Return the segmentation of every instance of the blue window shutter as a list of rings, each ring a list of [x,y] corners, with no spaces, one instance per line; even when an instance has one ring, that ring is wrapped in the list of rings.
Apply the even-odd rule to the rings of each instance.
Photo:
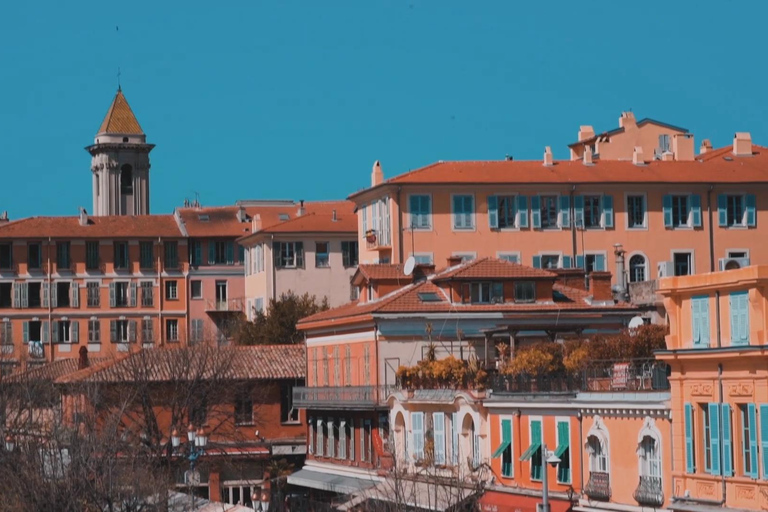
[[[731,409],[729,404],[723,403],[721,405],[722,416],[723,450],[722,473],[725,476],[733,476],[733,467],[732,436]]]
[[[488,211],[489,227],[496,230],[499,226],[498,211],[498,197],[494,195],[488,197]]]
[[[693,414],[692,405],[689,403],[685,403],[684,407],[685,435],[686,465],[686,473],[695,473],[695,461],[693,449]]]
[[[226,256],[227,264],[233,264],[234,262],[234,243],[231,241],[227,241],[226,244]]]
[[[572,257],[567,255],[563,255],[562,259],[563,263],[563,268],[572,268]]]
[[[760,404],[760,439],[763,473],[763,479],[768,479],[768,405],[764,404]]]
[[[584,228],[584,196],[574,196],[574,226],[577,228]]]
[[[421,227],[427,228],[431,227],[432,223],[432,219],[431,218],[432,214],[431,203],[431,196],[424,196],[424,202],[422,210],[422,219],[423,219]]]
[[[460,196],[453,196],[452,201],[453,205],[453,224],[454,228],[462,226],[463,216],[462,217],[463,208],[463,204],[462,200]]]
[[[692,332],[692,342],[694,346],[698,345],[701,341],[700,320],[700,304],[701,302],[699,298],[693,297],[691,300],[691,310]]]
[[[731,345],[743,345],[749,343],[749,314],[748,310],[749,306],[747,292],[736,292],[729,295],[731,334]]]
[[[533,258],[533,267],[536,268],[541,268],[542,264],[542,259],[540,255],[534,255]]]
[[[718,210],[718,223],[720,227],[727,227],[727,196],[723,194],[719,194],[717,198]]]
[[[197,266],[201,265],[202,261],[202,241],[198,240],[196,241],[195,242],[194,254],[195,262],[195,266]]]
[[[216,256],[216,244],[214,240],[210,239],[208,241],[208,264],[211,265],[215,264]]]
[[[604,222],[604,228],[614,228],[614,220],[613,197],[610,195],[604,195],[602,198],[603,218]]]
[[[537,229],[541,228],[541,211],[540,207],[541,203],[540,196],[531,196],[531,220],[533,229]]]
[[[701,207],[700,196],[696,194],[692,194],[694,195],[690,195],[689,200],[691,207],[692,227],[701,227],[702,223]]]
[[[420,211],[420,205],[419,196],[413,195],[409,197],[409,207],[411,219],[411,228],[419,227]]]
[[[565,196],[560,196],[559,201],[560,226],[563,228],[567,228],[570,227],[570,196],[564,195]]]
[[[29,322],[24,320],[23,325],[23,343],[27,344],[30,341],[29,336]]]
[[[575,259],[576,263],[576,268],[584,269],[585,267],[584,255],[577,255]]]
[[[710,437],[711,457],[710,455],[711,462],[710,473],[714,475],[720,475],[720,440],[719,403],[708,403],[708,414],[710,425],[709,435]]]
[[[747,226],[752,227],[756,227],[756,200],[755,195],[751,194],[747,194],[745,197],[746,211],[746,222]]]
[[[671,228],[673,223],[672,210],[672,195],[663,195],[663,210],[664,226],[667,228]]]
[[[757,440],[756,406],[754,403],[753,403],[747,404],[748,418],[750,427],[749,438],[749,442],[750,456],[752,461],[751,468],[749,475],[753,478],[759,478],[759,474],[757,457],[758,453]]]
[[[606,271],[605,262],[605,256],[601,254],[597,254],[596,256],[595,254],[595,270],[600,271]]]
[[[527,196],[522,195],[518,195],[517,198],[518,224],[519,228],[528,228],[528,207]]]

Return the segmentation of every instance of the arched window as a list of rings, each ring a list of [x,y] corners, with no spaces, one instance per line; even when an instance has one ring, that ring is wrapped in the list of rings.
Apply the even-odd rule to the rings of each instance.
[[[133,187],[132,166],[128,164],[124,164],[121,168],[120,180],[121,188],[121,194],[131,194],[133,191]]]
[[[587,445],[589,456],[590,472],[607,473],[608,471],[608,457],[607,448],[604,444],[604,441],[594,434],[588,437],[588,447]]]
[[[479,431],[471,414],[465,414],[463,422],[463,433],[466,437],[466,442],[467,452],[470,456],[469,462],[474,469],[480,465],[480,446]]]
[[[641,282],[646,280],[646,260],[644,256],[640,255],[634,255],[630,258],[629,265],[629,278],[630,282]]]
[[[661,461],[659,447],[655,438],[648,435],[642,438],[640,445],[640,463],[641,476],[660,478],[661,476]]]

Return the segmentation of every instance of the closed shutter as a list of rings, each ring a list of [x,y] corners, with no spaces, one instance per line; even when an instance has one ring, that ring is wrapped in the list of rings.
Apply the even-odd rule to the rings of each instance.
[[[732,345],[739,345],[748,344],[749,340],[748,325],[748,296],[747,292],[737,292],[729,295],[730,319],[730,323],[731,341]]]
[[[747,194],[745,197],[746,209],[746,225],[750,227],[756,227],[756,200],[755,195],[751,194]]]
[[[305,263],[303,242],[295,242],[295,246],[296,268],[305,268]]]
[[[711,460],[710,473],[714,475],[721,475],[720,462],[720,424],[719,403],[708,403],[708,413],[710,425],[709,433],[710,439],[711,454],[710,458]]]
[[[541,198],[537,195],[531,197],[531,220],[533,229],[541,229],[541,211],[540,207],[541,203]]]
[[[749,443],[750,457],[752,462],[749,474],[752,478],[759,479],[758,458],[757,428],[756,415],[756,405],[750,402],[747,406],[748,421],[750,426],[749,437]]]
[[[665,228],[673,228],[672,202],[672,195],[663,195],[663,214],[664,224]]]
[[[703,345],[708,347],[710,344],[710,322],[709,301],[709,297],[701,297],[700,318],[700,341]]]
[[[214,240],[210,239],[207,241],[208,245],[208,264],[213,266],[216,262],[216,243]]]
[[[21,308],[29,308],[29,286],[27,282],[20,284],[21,298]]]
[[[686,403],[684,406],[684,420],[685,424],[684,428],[685,434],[686,473],[695,473],[695,461],[693,439],[693,411],[692,404]]]
[[[53,343],[58,343],[59,341],[59,321],[53,321],[51,325],[52,325],[52,330],[51,334],[52,334],[51,338]]]
[[[234,243],[231,241],[227,241],[226,244],[226,261],[228,265],[234,264]]]
[[[48,343],[49,341],[49,324],[46,320],[45,322],[41,322],[42,342],[44,343]]]
[[[114,308],[115,306],[116,308],[116,283],[113,282],[109,284],[109,295],[110,307]]]
[[[440,465],[445,464],[445,416],[443,412],[435,412],[433,415],[434,448],[434,455],[435,463]]]
[[[128,341],[131,342],[135,342],[136,340],[136,333],[137,323],[135,320],[131,320],[128,324]]]
[[[614,228],[614,220],[613,197],[610,195],[602,195],[603,221],[603,228]]]
[[[567,255],[563,255],[562,258],[562,268],[563,268],[567,269],[572,268],[572,257]]]
[[[114,343],[118,341],[117,332],[117,321],[113,320],[110,320],[110,341]]]
[[[42,283],[41,287],[42,291],[42,307],[47,308],[49,307],[49,283],[45,282],[46,283]]]
[[[24,344],[30,343],[29,342],[29,322],[24,320],[23,325],[23,338],[22,340]]]
[[[70,301],[71,307],[75,308],[79,308],[80,288],[79,283],[72,283],[70,291],[71,295]]]
[[[585,260],[584,255],[577,255],[575,259],[576,264],[575,267],[581,269],[585,269]]]
[[[561,228],[566,228],[570,227],[570,196],[566,195],[559,197],[559,222]]]
[[[499,228],[498,207],[498,196],[493,195],[488,197],[488,214],[489,226],[491,229],[495,229]]]
[[[136,307],[137,303],[137,283],[135,282],[131,282],[129,286],[130,292],[130,306],[132,307]]]
[[[723,194],[719,194],[717,198],[718,212],[718,225],[721,227],[727,227],[728,223],[727,208],[727,195]]]
[[[517,195],[517,225],[521,228],[528,228],[528,210],[527,197],[523,195]]]
[[[416,460],[422,460],[424,457],[424,412],[412,412],[412,418],[413,446],[413,450]]]
[[[539,255],[534,255],[532,261],[534,269],[535,268],[541,268],[542,266],[542,257]]]
[[[13,283],[12,288],[13,286],[13,301],[12,306],[15,308],[22,308],[21,301],[21,283]]]
[[[722,452],[723,456],[722,463],[722,474],[725,476],[733,476],[733,463],[732,440],[732,430],[731,409],[729,404],[722,403],[721,406],[722,415],[721,424],[722,428],[723,448]]]
[[[691,207],[691,218],[692,228],[701,227],[702,225],[701,205],[700,196],[695,194],[689,196],[689,200]]]
[[[54,308],[58,307],[58,303],[57,284],[55,283],[51,283],[50,288],[50,304],[52,308]]]
[[[763,479],[768,480],[768,404],[760,404],[760,423],[759,427],[760,431],[760,447],[763,470]]]

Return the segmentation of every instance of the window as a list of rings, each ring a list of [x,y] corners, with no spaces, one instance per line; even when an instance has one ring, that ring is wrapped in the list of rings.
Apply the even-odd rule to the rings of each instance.
[[[691,300],[692,336],[693,347],[709,347],[710,343],[710,325],[709,300],[709,296],[693,296]]]
[[[411,256],[414,260],[417,265],[429,265],[433,264],[433,253],[412,253]]]
[[[178,296],[177,281],[173,280],[165,281],[166,300],[177,300]]]
[[[143,281],[140,286],[141,290],[141,305],[144,307],[153,307],[153,299],[154,283],[150,281]]]
[[[100,283],[96,282],[87,282],[86,286],[87,294],[87,307],[100,307]]]
[[[536,297],[535,290],[535,283],[531,281],[519,281],[514,283],[515,302],[519,302],[523,303],[528,302],[534,302]]]
[[[203,295],[202,290],[202,282],[199,280],[193,280],[190,282],[191,290],[191,299],[202,299]]]
[[[639,195],[629,195],[627,198],[627,227],[631,229],[640,228],[646,228],[645,201],[645,196]]]
[[[551,269],[555,269],[559,267],[560,260],[560,256],[556,254],[541,254],[533,257],[533,266],[536,268]]]
[[[729,295],[731,345],[748,345],[750,337],[749,318],[749,307],[748,292],[744,291],[742,292],[734,292]]]
[[[38,242],[33,243],[28,243],[28,268],[38,270],[42,268],[42,245]]]
[[[354,267],[358,265],[359,258],[358,253],[358,241],[342,241],[342,250],[343,264],[345,268]]]
[[[755,196],[751,194],[722,194],[718,196],[718,223],[720,227],[754,227],[756,224],[756,207]]]
[[[140,265],[141,270],[149,270],[154,269],[154,256],[153,241],[139,241]]]
[[[51,289],[55,291],[52,295],[52,307],[70,307],[71,290],[72,288],[77,289],[76,287],[71,287],[71,282],[56,282]]]
[[[133,194],[133,185],[132,168],[130,164],[125,164],[121,167],[120,180],[121,190],[121,194]]]
[[[42,306],[42,299],[43,295],[42,290],[42,283],[38,282],[29,282],[25,283],[21,283],[21,285],[22,303],[26,303],[29,308],[38,308]]]
[[[226,264],[230,265],[234,264],[234,241],[224,241],[208,240],[208,248],[209,252],[208,257],[208,261],[209,265],[220,264]]]
[[[95,270],[99,269],[100,264],[99,247],[99,241],[86,241],[86,270]]]
[[[410,215],[410,225],[411,229],[432,229],[431,195],[412,195],[409,197]]]
[[[241,389],[236,392],[234,408],[235,422],[238,425],[248,425],[253,424],[253,401],[252,394],[250,389]]]
[[[6,282],[0,282],[0,309],[10,308],[14,307],[14,291],[14,283]],[[19,307],[18,305],[15,307]]]
[[[23,339],[24,342],[37,341],[47,341],[47,323],[44,329],[43,326],[43,322],[39,321],[30,321],[25,323],[25,329],[27,332]]]
[[[275,268],[304,268],[304,257],[303,242],[275,242],[274,246]]]
[[[57,271],[65,269],[70,269],[71,261],[70,242],[56,242],[56,257]]]
[[[463,285],[464,302],[469,302],[474,304],[493,303],[503,302],[503,283],[499,282],[476,282]]]
[[[606,447],[604,444],[603,440],[594,435],[588,437],[587,449],[589,454],[589,468],[591,473],[608,473],[608,455]]]
[[[530,444],[528,448],[521,457],[520,461],[530,461],[530,478],[533,480],[541,480],[542,476],[543,463],[541,454],[542,432],[542,424],[541,420],[530,419]]]
[[[454,195],[452,199],[453,213],[453,229],[474,229],[474,196],[470,195]]]
[[[659,142],[658,151],[659,154],[670,151],[670,138],[669,134],[661,134],[658,138]]]
[[[601,207],[600,196],[584,196],[584,224],[585,228],[601,228],[601,214],[602,216]]]
[[[164,244],[164,264],[165,268],[170,269],[176,269],[179,267],[178,250],[178,241],[165,241]]]
[[[100,343],[101,340],[100,335],[100,321],[93,318],[88,321],[88,343]]]
[[[114,269],[128,269],[129,263],[128,242],[114,242]]]
[[[326,268],[330,266],[329,259],[329,242],[316,242],[315,255],[315,266],[318,268]]]
[[[558,227],[558,219],[557,196],[540,196],[540,213],[541,223],[540,227],[543,229],[554,229]]]
[[[568,421],[557,421],[557,446],[554,455],[560,459],[560,461],[557,466],[557,481],[561,483],[571,483],[570,458],[570,425]]]
[[[111,284],[111,288],[114,294],[114,307],[127,307],[129,304],[129,282],[116,282]]]
[[[492,459],[500,457],[502,458],[502,476],[508,478],[512,478],[514,475],[512,436],[512,420],[508,418],[502,418],[500,421],[501,443],[492,455]]]
[[[692,254],[689,252],[675,252],[673,255],[673,260],[675,276],[683,276],[692,274]]]
[[[640,450],[641,466],[641,476],[656,478],[661,478],[661,460],[659,444],[655,438],[650,436],[644,436],[641,442]]]
[[[325,427],[324,421],[321,419],[317,419],[316,426],[316,434],[315,451],[315,455],[323,457],[324,439],[323,431]]]
[[[680,195],[674,195],[672,198],[672,223],[673,227],[679,227],[688,226],[689,211],[688,196]]]
[[[424,412],[411,412],[411,423],[413,444],[413,448],[412,452],[417,461],[424,460],[424,443],[425,439],[424,422]]]
[[[12,243],[0,243],[0,269],[7,270],[11,269],[13,267],[12,248]]]
[[[166,340],[170,342],[179,342],[179,332],[178,319],[166,319]]]
[[[299,409],[293,407],[293,387],[289,384],[281,384],[281,422],[286,423],[293,423],[299,421]]]
[[[520,262],[520,258],[519,253],[498,253],[497,256],[499,259],[513,263],[518,263]]]
[[[704,455],[705,471],[708,473],[712,473],[713,454],[712,453],[712,443],[713,439],[712,432],[712,427],[709,404],[703,404],[701,407],[701,412],[703,432],[704,450]],[[718,436],[715,436],[715,443],[719,442]],[[717,465],[719,470],[719,456],[718,458]],[[715,419],[717,421],[716,416]]]
[[[515,196],[488,196],[488,205],[489,227],[499,229],[512,228],[516,227],[517,201]]]
[[[646,261],[644,256],[640,255],[633,255],[629,261],[629,278],[630,282],[641,282],[646,280]]]
[[[192,403],[190,404],[188,414],[190,423],[196,426],[205,424],[208,416],[207,398],[203,395],[202,397],[192,399]]]
[[[70,322],[66,320],[61,320],[59,321],[53,321],[53,333],[54,337],[52,341],[62,343],[71,343],[70,332]]]
[[[146,317],[142,319],[142,342],[149,344],[154,343],[154,326],[153,321],[150,317]]]
[[[756,407],[754,403],[739,405],[739,409],[741,421],[741,443],[742,465],[743,475],[754,478],[758,478],[759,474],[757,463],[757,436],[756,413]]]
[[[120,343],[128,343],[131,339],[131,326],[127,320],[112,320],[110,323],[110,338],[111,342]]]
[[[584,255],[584,269],[587,274],[597,271],[606,271],[605,262],[605,254],[598,254],[590,253]],[[579,266],[577,262],[577,266]]]

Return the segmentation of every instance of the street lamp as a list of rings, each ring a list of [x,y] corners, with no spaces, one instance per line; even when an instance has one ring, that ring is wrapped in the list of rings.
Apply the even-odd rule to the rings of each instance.
[[[263,512],[267,512],[269,508],[270,503],[270,499],[269,493],[265,490],[263,490],[261,496],[261,504],[262,510]]]
[[[541,449],[541,455],[543,463],[544,463],[542,481],[543,488],[542,499],[542,512],[549,512],[549,500],[548,477],[548,471],[547,464],[555,468],[561,460],[553,452],[548,450],[546,444],[542,442]]]
[[[15,447],[15,442],[12,436],[8,434],[5,438],[5,450],[9,452],[13,451]]]

